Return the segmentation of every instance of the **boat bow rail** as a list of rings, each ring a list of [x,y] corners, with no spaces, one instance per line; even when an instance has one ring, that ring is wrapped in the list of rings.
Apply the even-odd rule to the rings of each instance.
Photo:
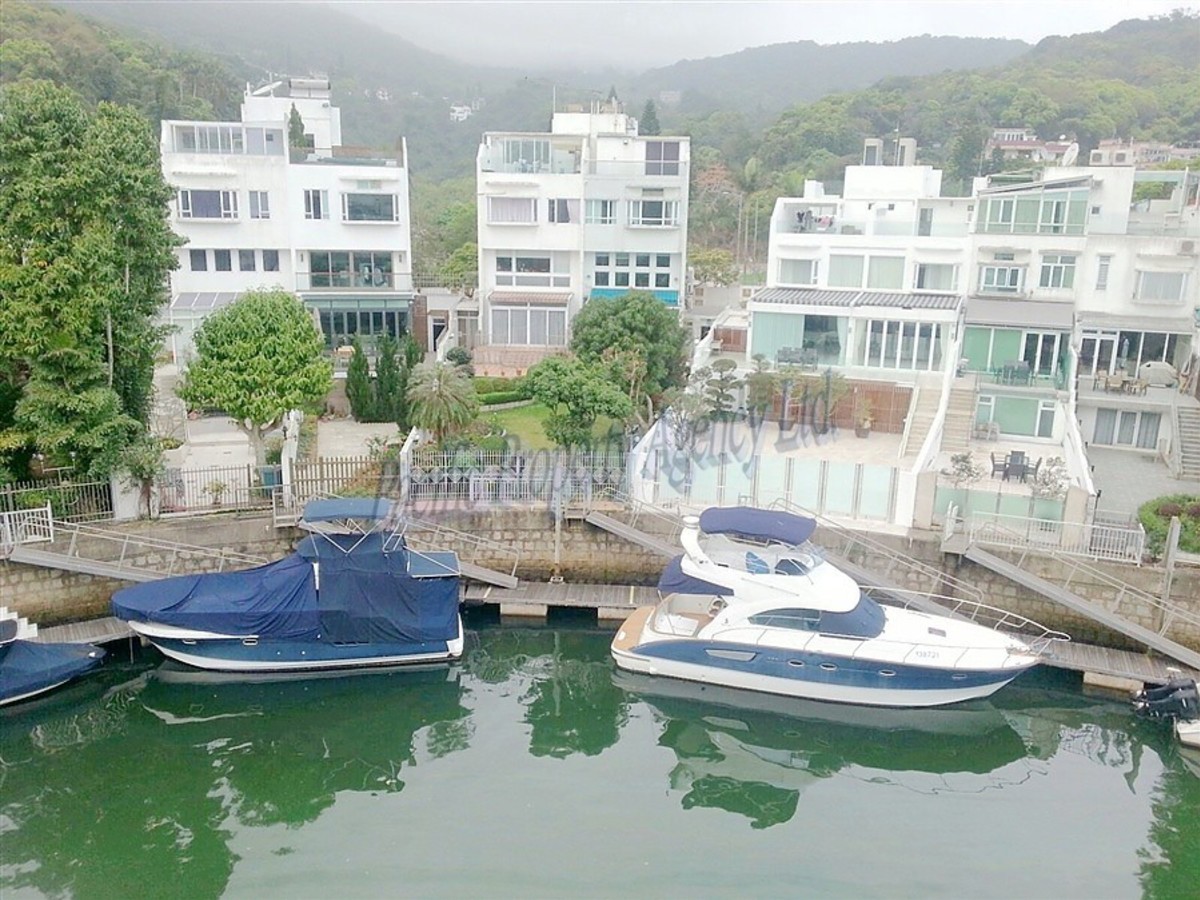
[[[929,602],[933,602],[943,609],[945,615],[965,620],[997,632],[1011,635],[1019,639],[1036,655],[1044,655],[1053,644],[1070,642],[1071,638],[1068,634],[1050,628],[1027,617],[973,600],[902,589],[879,589],[864,586],[863,593],[885,605],[895,605],[893,599],[904,601],[899,604],[904,609],[926,610]]]

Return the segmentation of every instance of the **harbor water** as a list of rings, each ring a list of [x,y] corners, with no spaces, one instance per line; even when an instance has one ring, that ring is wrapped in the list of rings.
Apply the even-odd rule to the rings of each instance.
[[[880,710],[777,700],[618,674],[607,656],[611,632],[592,628],[477,625],[469,632],[466,656],[458,666],[293,680],[232,680],[173,667],[149,650],[130,656],[118,645],[99,674],[41,700],[0,712],[0,897],[24,897],[915,897],[1194,898],[1200,895],[1200,762],[1185,756],[1165,726],[1136,719],[1120,699],[1086,695],[1072,676],[1036,669],[985,702],[921,711]]]

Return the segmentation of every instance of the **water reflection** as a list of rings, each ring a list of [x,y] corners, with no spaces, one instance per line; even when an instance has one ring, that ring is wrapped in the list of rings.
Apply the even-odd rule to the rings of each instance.
[[[889,783],[924,792],[977,792],[1025,780],[1030,773],[1023,766],[1002,774],[999,770],[1026,757],[1025,743],[1000,712],[986,703],[935,710],[898,710],[866,708],[788,699],[617,671],[613,682],[647,704],[662,725],[659,744],[674,751],[679,761],[670,774],[671,789],[682,793],[683,808],[702,807],[720,809],[747,817],[756,829],[787,822],[795,815],[802,794],[812,783],[841,773],[877,783]]]
[[[457,668],[352,675],[323,679],[249,681],[162,668],[110,688],[81,709],[77,704],[38,709],[4,721],[0,758],[18,777],[5,780],[3,798],[4,862],[2,885],[7,889],[32,888],[47,894],[108,895],[116,884],[135,885],[146,896],[217,896],[223,891],[236,860],[228,846],[234,826],[299,825],[313,820],[344,791],[401,792],[405,770],[420,759],[436,758],[466,748],[471,734]]]

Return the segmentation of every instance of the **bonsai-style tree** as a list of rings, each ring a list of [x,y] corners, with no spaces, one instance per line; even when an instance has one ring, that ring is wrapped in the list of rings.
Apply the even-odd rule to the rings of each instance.
[[[755,368],[744,380],[746,390],[747,406],[750,412],[759,416],[764,416],[770,411],[778,386],[778,376],[770,370],[770,365],[766,358],[763,354],[757,354],[753,357]]]
[[[332,384],[331,363],[323,357],[324,339],[304,305],[293,295],[282,290],[251,291],[205,320],[195,334],[196,359],[187,368],[178,395],[192,408],[215,408],[225,411],[250,439],[257,465],[264,466],[265,454],[264,436],[280,424],[286,412],[323,402]]]

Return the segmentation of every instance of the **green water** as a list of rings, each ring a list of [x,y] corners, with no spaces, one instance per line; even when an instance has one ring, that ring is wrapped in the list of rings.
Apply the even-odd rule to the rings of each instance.
[[[703,897],[1197,897],[1200,893],[1200,783],[1165,730],[1135,719],[1120,702],[1084,696],[1068,678],[1032,672],[985,704],[930,711],[878,711],[773,701],[732,708],[721,692],[689,690],[663,697],[661,682],[616,677],[606,650],[611,635],[597,630],[482,627],[471,632],[462,666],[278,683],[204,683],[160,667],[156,656],[107,665],[98,676],[27,707],[0,713],[0,893],[5,897]]]

